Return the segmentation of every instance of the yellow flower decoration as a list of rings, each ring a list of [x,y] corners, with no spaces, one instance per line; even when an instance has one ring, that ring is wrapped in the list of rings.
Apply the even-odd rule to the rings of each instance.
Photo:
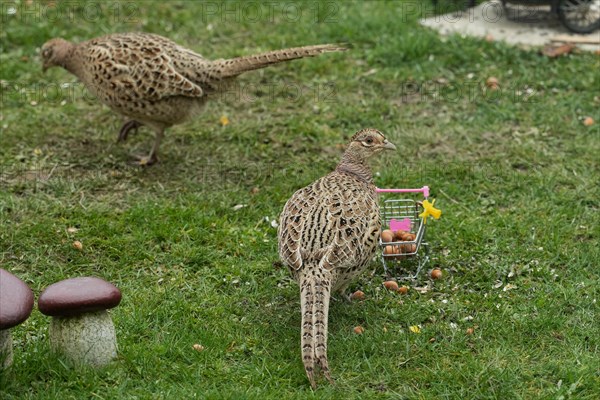
[[[424,209],[424,210],[420,215],[419,213],[419,217],[423,218],[423,222],[425,225],[427,221],[427,217],[430,216],[434,217],[435,219],[439,219],[441,215],[441,210],[434,207],[435,199],[430,203],[428,200],[423,201],[422,205]]]

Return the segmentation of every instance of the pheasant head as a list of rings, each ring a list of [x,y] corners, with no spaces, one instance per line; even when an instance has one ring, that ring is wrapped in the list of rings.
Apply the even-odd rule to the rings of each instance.
[[[371,157],[385,150],[396,150],[395,145],[388,141],[384,135],[378,130],[371,128],[367,128],[359,131],[354,134],[344,156],[351,155],[353,159],[364,162]]]
[[[372,183],[372,174],[367,162],[368,159],[385,150],[396,150],[395,145],[387,140],[381,132],[375,129],[369,128],[358,131],[354,134],[349,145],[336,169],[341,172],[353,174],[363,181]]]
[[[56,66],[67,68],[67,64],[72,54],[74,48],[74,44],[63,39],[59,38],[54,38],[44,44],[41,49],[41,56],[43,64],[42,70],[45,72],[48,68]]]

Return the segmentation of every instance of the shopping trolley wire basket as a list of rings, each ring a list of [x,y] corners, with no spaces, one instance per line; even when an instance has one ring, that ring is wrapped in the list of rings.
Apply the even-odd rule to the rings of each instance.
[[[399,280],[408,279],[416,279],[420,272],[430,259],[430,247],[426,239],[427,216],[432,215],[435,219],[439,218],[441,211],[433,207],[433,202],[429,202],[430,189],[427,185],[421,188],[413,189],[377,189],[377,193],[389,193],[393,197],[382,199],[380,210],[382,225],[382,230],[379,241],[381,262],[388,277],[393,277]],[[406,193],[423,193],[424,201],[418,201],[408,198],[396,198],[393,194],[404,194]]]

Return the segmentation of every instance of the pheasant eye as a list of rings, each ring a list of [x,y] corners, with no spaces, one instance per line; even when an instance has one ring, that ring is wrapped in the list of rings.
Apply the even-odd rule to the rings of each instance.
[[[373,143],[373,139],[371,138],[367,138],[366,141],[367,144],[371,144]]]

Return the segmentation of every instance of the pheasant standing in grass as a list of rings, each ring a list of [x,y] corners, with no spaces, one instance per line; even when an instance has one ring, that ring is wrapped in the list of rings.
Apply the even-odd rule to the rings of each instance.
[[[377,197],[371,171],[367,163],[368,159],[384,150],[395,150],[395,146],[387,140],[382,133],[374,129],[364,129],[354,135],[340,162],[334,171],[295,193],[286,203],[281,215],[278,233],[279,255],[300,285],[302,322],[301,333],[301,350],[305,370],[312,387],[316,388],[315,369],[318,365],[328,381],[333,382],[328,366],[327,348],[328,311],[331,292],[343,292],[352,280],[366,268],[375,253],[381,226]]]
[[[196,53],[158,35],[143,33],[124,33],[104,36],[77,44],[58,38],[46,42],[42,48],[43,70],[55,66],[60,66],[78,77],[97,98],[112,109],[130,119],[121,129],[118,137],[119,141],[125,140],[130,130],[146,124],[156,132],[156,139],[149,156],[141,159],[141,163],[149,165],[157,161],[157,153],[165,128],[181,123],[198,113],[209,95],[223,91],[228,83],[239,74],[289,60],[318,55],[322,53],[347,50],[343,46],[327,44],[286,49],[232,59],[208,60]]]

